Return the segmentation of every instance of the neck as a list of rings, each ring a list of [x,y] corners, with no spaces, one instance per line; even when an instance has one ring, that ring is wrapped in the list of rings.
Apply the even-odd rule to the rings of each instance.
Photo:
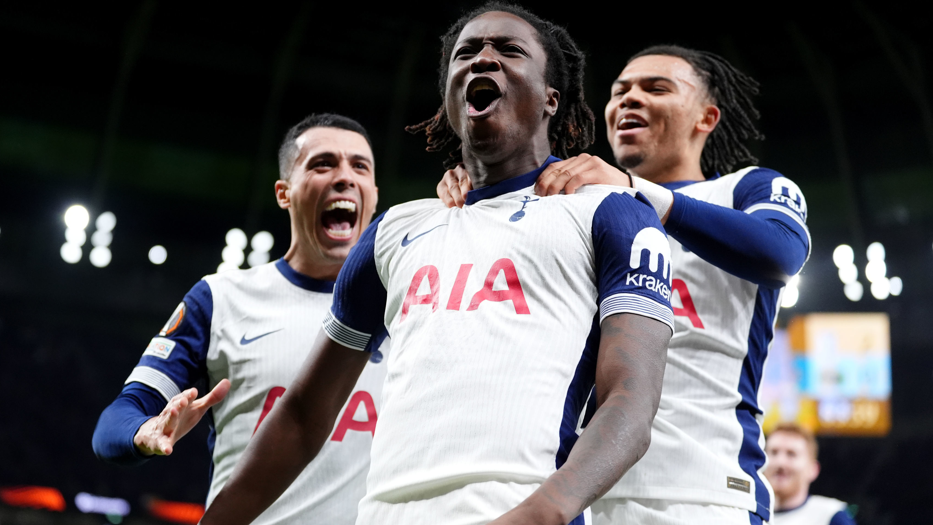
[[[304,275],[320,280],[335,281],[344,261],[335,262],[327,259],[317,250],[313,249],[311,241],[298,234],[293,224],[292,229],[291,244],[284,258],[291,268]],[[311,235],[309,232],[304,235]]]
[[[473,188],[480,188],[498,183],[524,174],[534,170],[541,166],[551,154],[550,146],[545,133],[535,140],[531,141],[517,151],[504,154],[500,151],[490,154],[473,149],[464,143],[462,149],[462,153],[464,165],[470,176]]]
[[[671,162],[666,162],[662,164],[653,166],[646,163],[633,168],[630,171],[642,178],[657,184],[688,181],[703,181],[705,178],[700,168],[699,158],[694,159],[676,159]]]
[[[775,506],[776,510],[787,510],[797,508],[804,504],[808,496],[808,488],[804,488],[785,498],[780,496],[775,492]]]

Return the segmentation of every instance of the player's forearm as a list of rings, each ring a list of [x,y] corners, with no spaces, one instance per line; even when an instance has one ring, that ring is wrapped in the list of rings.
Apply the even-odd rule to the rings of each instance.
[[[92,447],[97,457],[102,460],[123,466],[137,466],[149,459],[134,446],[134,437],[139,427],[154,415],[158,414],[165,401],[161,396],[147,387],[135,383],[128,386],[102,413],[99,419],[92,438]]]
[[[708,203],[675,193],[675,200],[665,227],[670,236],[708,262],[736,276],[769,288],[779,288],[800,270],[808,254],[807,238],[779,221],[765,219],[741,211]]]

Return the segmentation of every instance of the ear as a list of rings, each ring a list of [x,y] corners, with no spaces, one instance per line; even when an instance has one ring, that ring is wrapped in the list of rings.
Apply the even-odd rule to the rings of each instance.
[[[555,89],[547,86],[546,91],[546,101],[545,112],[548,116],[553,117],[556,113],[558,109],[559,105],[560,93]]]
[[[290,185],[289,181],[280,179],[275,182],[274,188],[275,188],[276,201],[281,209],[290,209]]]
[[[811,469],[807,476],[809,484],[810,483],[814,482],[817,478],[820,472],[821,468],[819,461],[814,460],[811,464]]]
[[[717,106],[710,104],[703,107],[703,111],[701,118],[697,124],[696,129],[698,132],[710,134],[714,130],[721,118],[721,112]]]

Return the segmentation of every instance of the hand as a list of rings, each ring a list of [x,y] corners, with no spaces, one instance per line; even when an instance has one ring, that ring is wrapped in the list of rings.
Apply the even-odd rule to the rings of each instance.
[[[197,388],[189,389],[173,397],[159,415],[148,420],[139,429],[134,437],[134,443],[139,451],[145,455],[170,455],[173,450],[174,444],[190,431],[200,420],[209,408],[223,400],[230,388],[230,383],[228,379],[222,379],[207,396],[197,399]]]
[[[561,194],[572,194],[580,187],[587,184],[605,184],[626,187],[632,187],[630,175],[608,164],[598,157],[583,153],[575,157],[550,164],[539,177],[535,187],[535,193],[539,196],[547,196]]]
[[[472,183],[464,167],[461,164],[452,170],[447,171],[437,186],[437,193],[439,198],[449,207],[462,207],[465,203],[466,193],[472,189]]]

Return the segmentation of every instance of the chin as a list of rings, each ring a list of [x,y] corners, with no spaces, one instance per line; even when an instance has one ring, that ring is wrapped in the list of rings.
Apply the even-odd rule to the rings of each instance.
[[[624,154],[616,158],[617,162],[620,167],[627,169],[634,169],[643,164],[645,160],[645,156],[641,153],[631,153],[629,154]]]

